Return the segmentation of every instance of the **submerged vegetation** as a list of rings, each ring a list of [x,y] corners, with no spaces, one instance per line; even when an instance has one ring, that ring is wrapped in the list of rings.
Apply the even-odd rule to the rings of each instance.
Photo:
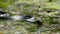
[[[58,34],[56,33],[60,34],[60,8],[59,5],[60,7],[59,1],[60,3],[60,0],[0,0],[0,34]],[[6,12],[6,13],[5,14],[5,12]]]

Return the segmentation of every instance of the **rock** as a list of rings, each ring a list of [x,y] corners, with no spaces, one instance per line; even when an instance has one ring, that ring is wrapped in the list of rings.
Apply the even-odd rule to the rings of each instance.
[[[41,12],[43,11],[39,12],[36,14],[43,15],[47,13],[48,12]]]
[[[56,14],[54,17],[54,21],[56,21],[60,23],[60,14]]]

